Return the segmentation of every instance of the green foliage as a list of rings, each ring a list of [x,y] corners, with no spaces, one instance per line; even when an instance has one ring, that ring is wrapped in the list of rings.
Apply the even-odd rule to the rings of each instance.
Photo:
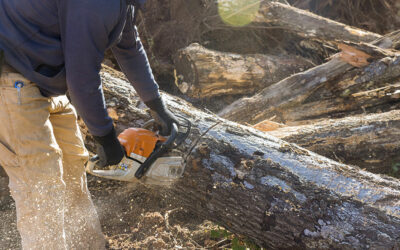
[[[218,229],[212,230],[210,232],[210,238],[214,240],[218,240],[225,239],[230,240],[231,244],[231,249],[234,250],[245,250],[249,249],[254,250],[259,250],[263,249],[250,240],[244,237],[236,235],[222,228],[218,227]]]
[[[246,247],[243,245],[241,243],[238,238],[234,237],[236,238],[233,238],[232,243],[232,249],[235,250],[246,250]]]
[[[215,230],[211,230],[210,233],[211,240],[212,239],[214,239],[227,238],[233,234],[224,229],[220,228],[219,228]]]
[[[395,162],[397,163],[393,163],[392,166],[391,170],[389,174],[390,175],[396,177],[400,177],[400,162]]]

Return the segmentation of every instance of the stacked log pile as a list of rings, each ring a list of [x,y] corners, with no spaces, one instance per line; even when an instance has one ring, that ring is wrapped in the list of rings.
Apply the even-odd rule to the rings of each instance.
[[[395,31],[382,36],[378,34],[343,24],[279,2],[269,1],[261,1],[258,11],[254,16],[252,26],[278,27],[304,38],[316,40],[329,47],[335,47],[339,52],[326,58],[326,62],[318,65],[303,57],[287,55],[247,54],[230,53],[208,49],[198,44],[193,44],[178,51],[174,58],[176,74],[175,83],[188,100],[211,98],[211,107],[216,97],[222,100],[229,97],[230,101],[217,111],[219,116],[246,125],[275,122],[281,125],[273,128],[286,127],[270,133],[285,140],[299,144],[313,151],[344,163],[356,165],[374,172],[399,176],[400,154],[395,139],[398,133],[395,128],[397,120],[396,113],[390,111],[400,109],[400,31]],[[220,28],[229,26],[214,15],[205,19],[208,27]],[[285,131],[293,131],[291,136]]]

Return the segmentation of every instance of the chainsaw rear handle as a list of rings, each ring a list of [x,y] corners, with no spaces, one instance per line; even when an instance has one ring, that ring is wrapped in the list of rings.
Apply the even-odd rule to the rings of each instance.
[[[100,159],[98,155],[96,155],[92,157],[86,165],[86,171],[90,173],[91,174],[95,173],[94,172],[94,169],[96,164],[99,160]]]
[[[150,154],[150,155],[145,161],[138,169],[135,174],[135,177],[138,179],[142,178],[154,162],[170,148],[174,145],[173,144],[177,137],[178,133],[178,127],[176,123],[173,123],[171,129],[171,134],[168,138],[167,141],[160,145],[161,146]]]

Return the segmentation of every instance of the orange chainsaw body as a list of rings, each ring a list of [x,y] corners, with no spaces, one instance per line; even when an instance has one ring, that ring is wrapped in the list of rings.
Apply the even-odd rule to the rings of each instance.
[[[154,150],[158,142],[165,142],[167,138],[161,136],[154,132],[146,129],[140,128],[128,128],[121,133],[118,137],[121,144],[124,148],[127,156],[134,158],[140,161],[143,161],[150,156],[150,155]]]
[[[167,137],[160,136],[157,132],[153,132],[150,128],[157,124],[152,120],[143,125],[143,128],[128,128],[121,133],[118,138],[126,153],[121,162],[107,169],[101,169],[102,167],[97,165],[101,158],[97,155],[89,160],[85,167],[86,172],[99,177],[115,180],[132,182],[140,180],[144,183],[148,184],[163,185],[169,185],[178,179],[182,177],[185,167],[182,156],[165,155],[170,150],[174,149],[186,139],[190,132],[191,124],[187,119],[185,124],[180,125],[183,131],[178,131],[178,124],[173,124],[171,128],[171,134]]]

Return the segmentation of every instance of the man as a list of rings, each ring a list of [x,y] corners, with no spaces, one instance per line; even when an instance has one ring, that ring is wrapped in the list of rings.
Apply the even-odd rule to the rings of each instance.
[[[0,0],[0,49],[4,54],[5,61],[2,65],[0,80],[0,165],[4,167],[10,179],[9,187],[16,203],[17,215],[17,226],[22,238],[23,249],[104,249],[104,240],[101,230],[99,220],[87,189],[84,165],[88,157],[76,120],[75,107],[99,145],[97,152],[101,157],[101,164],[105,166],[119,163],[124,154],[123,150],[116,136],[112,121],[106,110],[99,73],[105,50],[111,48],[121,68],[146,104],[158,118],[164,134],[168,134],[171,125],[176,121],[174,117],[165,107],[162,101],[144,50],[134,26],[134,6],[142,6],[145,0],[130,1],[126,0]],[[65,95],[68,90],[71,104]]]

